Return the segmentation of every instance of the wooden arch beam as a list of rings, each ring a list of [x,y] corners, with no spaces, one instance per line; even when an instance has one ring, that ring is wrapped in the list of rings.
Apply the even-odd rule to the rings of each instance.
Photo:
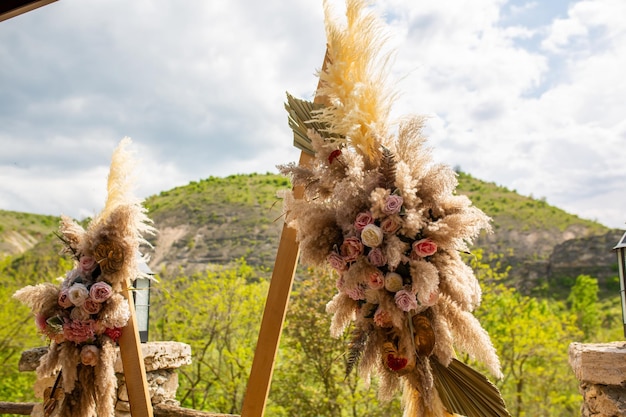
[[[274,366],[291,291],[299,257],[299,245],[296,238],[296,231],[285,224],[282,230],[261,325],[250,375],[242,409],[241,417],[262,417],[264,414],[272,378]],[[308,166],[312,163],[314,156],[302,150],[299,161],[299,166]],[[326,97],[319,95],[321,79],[317,87],[314,103],[321,104],[326,103]],[[304,191],[304,187],[298,186],[293,189],[295,198],[302,198]],[[322,71],[326,69],[329,55],[325,54]]]

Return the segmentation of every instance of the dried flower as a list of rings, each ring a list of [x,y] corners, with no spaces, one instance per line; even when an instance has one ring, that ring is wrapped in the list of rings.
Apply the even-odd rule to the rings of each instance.
[[[328,157],[329,164],[332,164],[334,160],[340,156],[341,156],[342,152],[340,149],[338,149],[331,152]]]
[[[114,242],[110,241],[104,241],[96,246],[94,253],[96,260],[105,274],[111,274],[119,271],[122,267],[124,260],[124,252],[122,247]]]
[[[381,245],[383,241],[383,232],[379,227],[374,224],[369,224],[361,231],[361,239],[364,245],[369,246],[367,247],[373,248],[377,247]]]
[[[393,371],[399,371],[403,369],[407,366],[408,362],[408,358],[398,357],[397,357],[393,354],[391,353],[386,355],[386,366]]]
[[[81,306],[89,296],[89,292],[84,284],[76,283],[69,288],[68,293],[68,297],[71,303],[76,306]]]
[[[437,250],[437,246],[435,242],[428,238],[427,238],[414,242],[412,245],[412,249],[411,256],[423,257],[432,256]]]
[[[97,346],[93,345],[86,345],[82,347],[80,354],[81,363],[86,366],[96,366],[98,363],[100,350]]]

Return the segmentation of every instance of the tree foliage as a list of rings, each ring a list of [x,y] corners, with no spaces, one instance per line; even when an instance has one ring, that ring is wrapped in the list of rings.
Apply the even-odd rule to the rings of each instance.
[[[562,303],[546,299],[538,299],[522,295],[513,288],[506,287],[501,282],[506,276],[506,272],[495,271],[482,262],[482,255],[479,251],[471,262],[481,282],[483,290],[483,301],[476,315],[490,335],[500,357],[504,378],[497,383],[513,416],[517,417],[564,416],[573,416],[578,415],[581,398],[578,392],[578,384],[568,363],[568,347],[571,342],[582,340],[583,334],[577,326],[577,316],[566,309]]]
[[[178,397],[184,407],[233,414],[239,412],[242,405],[260,324],[267,287],[267,281],[257,279],[254,270],[241,260],[234,268],[225,267],[189,277],[182,275],[167,279],[163,277],[154,296],[152,315],[157,319],[152,321],[152,335],[160,340],[170,340],[188,343],[192,350],[192,364],[180,369]]]

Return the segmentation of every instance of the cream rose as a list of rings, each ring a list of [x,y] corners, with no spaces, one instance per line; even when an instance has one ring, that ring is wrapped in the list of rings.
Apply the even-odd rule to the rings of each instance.
[[[361,239],[363,244],[371,248],[375,248],[381,245],[383,241],[383,232],[379,227],[374,224],[369,224],[365,226],[361,233]]]
[[[385,277],[384,286],[386,290],[394,293],[403,289],[403,281],[402,276],[397,273],[393,272],[388,272]]]
[[[68,291],[68,297],[72,304],[76,306],[81,306],[89,296],[89,292],[86,286],[82,284],[73,284]]]

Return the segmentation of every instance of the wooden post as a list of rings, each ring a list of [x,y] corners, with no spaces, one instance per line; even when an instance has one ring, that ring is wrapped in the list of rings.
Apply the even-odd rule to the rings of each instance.
[[[124,375],[129,399],[131,416],[134,417],[153,417],[153,410],[147,382],[145,367],[138,330],[134,305],[134,301],[131,293],[128,288],[128,284],[124,282],[122,291],[129,304],[130,316],[128,323],[122,330],[122,334],[118,341],[120,348],[120,353],[124,371]]]
[[[283,227],[264,311],[253,362],[242,409],[241,417],[263,417],[271,383],[275,360],[279,345],[283,325],[299,256],[299,247],[296,237],[296,231],[285,224]],[[299,165],[304,166],[310,165],[314,158],[310,153],[302,152],[300,156]],[[304,187],[294,187],[294,198],[302,198],[304,191]],[[314,102],[319,103],[324,102],[324,98],[316,93]],[[322,71],[324,71],[328,58],[325,56]],[[317,92],[319,92],[320,84],[318,83]]]

